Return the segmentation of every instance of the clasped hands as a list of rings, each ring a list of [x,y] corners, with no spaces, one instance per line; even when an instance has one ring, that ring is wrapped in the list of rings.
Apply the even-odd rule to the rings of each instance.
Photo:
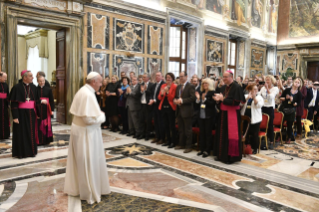
[[[224,99],[224,98],[223,94],[219,93],[221,94],[215,94],[213,97],[214,100],[217,101],[223,101]]]
[[[182,99],[180,98],[178,99],[174,99],[174,104],[179,105],[179,107],[182,103]]]

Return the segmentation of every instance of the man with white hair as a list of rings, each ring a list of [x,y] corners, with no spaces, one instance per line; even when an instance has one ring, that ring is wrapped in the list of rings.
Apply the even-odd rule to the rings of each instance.
[[[33,78],[31,71],[25,70],[21,72],[22,81],[15,85],[12,89],[10,93],[11,108],[13,120],[13,126],[12,149],[12,157],[22,158],[31,157],[35,157],[37,153],[37,146],[39,143],[38,138],[38,134],[37,119],[38,109],[40,101],[36,87],[32,82]]]
[[[6,82],[7,78],[7,74],[2,72],[0,72],[0,114],[1,112],[0,121],[0,140],[3,139],[8,139],[10,135],[9,116],[8,108],[9,104],[9,88]]]
[[[80,200],[86,200],[90,204],[101,201],[101,195],[105,195],[110,193],[110,190],[108,176],[105,159],[101,129],[101,125],[105,120],[105,114],[101,110],[95,96],[95,92],[102,86],[102,77],[97,72],[91,72],[87,77],[86,83],[76,94],[74,98],[69,112],[74,116],[71,129],[71,134],[68,154],[66,171],[64,192],[72,196],[76,196],[80,195]]]

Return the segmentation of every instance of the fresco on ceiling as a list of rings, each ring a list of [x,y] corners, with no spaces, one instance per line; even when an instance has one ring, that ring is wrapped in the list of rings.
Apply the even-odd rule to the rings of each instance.
[[[312,36],[319,35],[319,0],[291,0],[289,20],[289,37],[299,37]]]
[[[245,0],[232,0],[232,9],[231,16],[232,20],[237,20],[237,25],[240,26],[241,26],[242,23],[246,23],[246,19],[245,17],[246,11],[246,7]]]
[[[256,27],[261,28],[262,24],[263,10],[264,5],[262,0],[251,0],[252,4],[251,5],[252,8],[251,13],[251,22],[252,26]]]
[[[278,14],[278,10],[279,0],[266,0],[269,1],[269,17],[268,32],[273,33],[277,33],[277,26]]]

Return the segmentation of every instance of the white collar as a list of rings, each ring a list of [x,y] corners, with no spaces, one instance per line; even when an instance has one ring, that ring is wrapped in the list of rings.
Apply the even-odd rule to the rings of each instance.
[[[85,85],[92,93],[96,93],[95,92],[94,88],[90,85],[89,84],[85,84]]]

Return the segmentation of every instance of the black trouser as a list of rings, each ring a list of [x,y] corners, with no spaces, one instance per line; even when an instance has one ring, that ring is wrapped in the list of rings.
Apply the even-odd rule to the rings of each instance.
[[[159,140],[164,140],[165,138],[165,133],[163,121],[162,114],[161,114],[162,112],[158,109],[158,105],[156,104],[155,103],[154,114],[154,123],[156,138]]]
[[[177,138],[176,134],[175,121],[175,111],[170,107],[168,108],[162,108],[161,115],[162,113],[162,119],[164,123],[165,129],[165,135],[164,133],[163,138],[164,140],[166,135],[168,145],[169,144],[173,144],[176,145],[176,142],[175,142]]]
[[[177,118],[178,122],[179,136],[179,144],[180,146],[184,146],[188,149],[191,149],[192,147],[192,117],[188,117],[184,118],[179,115]]]
[[[128,117],[127,108],[123,107],[119,107],[118,106],[121,117],[123,128],[123,130],[121,131],[127,132],[128,130]]]
[[[273,125],[274,115],[274,111],[273,107],[262,107],[262,112],[268,115],[269,117],[268,130],[267,135],[269,139],[270,142],[273,142],[274,140],[274,132]]]
[[[316,115],[314,115],[313,126],[313,128],[316,129],[318,128],[318,118],[319,116],[318,111]]]
[[[292,127],[294,122],[295,121],[287,121],[287,135],[288,139],[292,139],[293,137],[292,133],[293,131]]]
[[[301,116],[296,116],[297,131],[297,134],[300,135],[301,135],[302,131]]]
[[[199,111],[194,111],[194,114],[192,120],[192,127],[199,127]]]
[[[209,155],[212,148],[213,141],[212,136],[213,124],[211,123],[214,123],[214,118],[201,119],[200,117],[199,121],[200,135],[200,149],[203,153],[203,151],[206,151]]]
[[[260,126],[261,122],[253,124],[250,124],[247,135],[246,136],[245,143],[248,144],[248,143],[251,144],[252,149],[253,149],[257,150],[259,147],[259,137],[258,135],[260,130]],[[248,125],[248,124],[245,120],[244,124],[244,128],[243,126],[244,131],[245,133]]]
[[[307,119],[310,120],[314,119],[314,117],[315,107],[308,107],[308,114]],[[311,130],[316,129],[317,121],[316,119],[317,117],[315,114],[315,120],[313,120],[313,125],[310,126],[310,128]]]
[[[152,106],[150,106],[146,104],[142,104],[141,107],[140,115],[141,117],[140,122],[141,120],[140,125],[142,133],[142,135],[144,134],[146,138],[149,138],[150,132],[152,128]]]

